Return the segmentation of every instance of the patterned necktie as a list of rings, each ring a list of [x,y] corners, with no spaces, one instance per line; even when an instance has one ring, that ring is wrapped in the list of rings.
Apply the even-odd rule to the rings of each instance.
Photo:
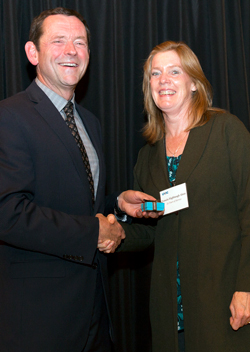
[[[65,121],[71,132],[81,152],[83,162],[85,166],[86,171],[92,196],[92,203],[94,204],[95,200],[94,191],[94,184],[92,174],[88,157],[86,150],[78,131],[73,113],[73,104],[70,100],[68,102],[64,108],[65,109],[63,109],[66,115],[66,119]]]

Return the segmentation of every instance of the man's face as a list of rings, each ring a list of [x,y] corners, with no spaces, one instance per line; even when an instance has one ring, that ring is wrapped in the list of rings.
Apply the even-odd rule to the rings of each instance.
[[[62,15],[51,15],[44,20],[43,25],[43,32],[39,42],[39,51],[36,50],[37,60],[37,76],[40,81],[58,94],[68,99],[73,92],[77,84],[83,76],[87,68],[89,61],[89,51],[85,26],[77,17]]]

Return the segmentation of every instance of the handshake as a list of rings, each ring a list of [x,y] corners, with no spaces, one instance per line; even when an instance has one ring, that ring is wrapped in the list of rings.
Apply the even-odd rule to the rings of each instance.
[[[116,217],[112,214],[110,214],[106,217],[101,214],[97,214],[96,216],[99,220],[99,235],[97,248],[101,251],[105,253],[113,253],[120,244],[122,239],[125,239],[125,233],[121,225],[117,221]],[[155,201],[155,198],[149,195],[142,192],[129,190],[120,194],[118,198],[118,205],[120,209],[128,215],[137,218],[143,218],[141,217],[150,218],[158,218],[159,216],[163,215],[164,211],[141,211],[141,204],[146,200]]]

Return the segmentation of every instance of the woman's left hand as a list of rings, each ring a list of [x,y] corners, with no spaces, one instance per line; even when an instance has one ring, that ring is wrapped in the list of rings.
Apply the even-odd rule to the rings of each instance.
[[[237,330],[245,325],[246,325],[250,324],[250,293],[248,292],[235,292],[232,299],[230,306],[230,310],[232,315],[230,318],[230,323],[231,327],[235,330]]]

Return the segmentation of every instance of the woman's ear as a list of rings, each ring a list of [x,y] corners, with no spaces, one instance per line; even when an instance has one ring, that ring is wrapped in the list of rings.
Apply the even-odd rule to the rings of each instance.
[[[191,90],[193,93],[197,90],[196,85],[193,81],[191,85]]]
[[[25,51],[28,59],[32,65],[36,66],[38,63],[38,53],[37,49],[35,45],[32,41],[28,41],[25,45]]]

